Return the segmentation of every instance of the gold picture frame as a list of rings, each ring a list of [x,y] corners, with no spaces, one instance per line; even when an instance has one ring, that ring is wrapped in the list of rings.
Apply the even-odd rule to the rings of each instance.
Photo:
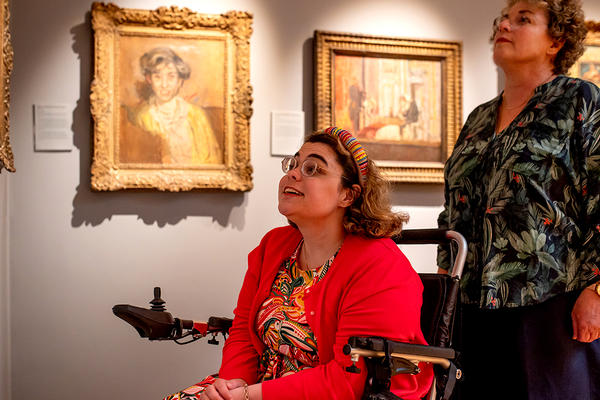
[[[585,41],[585,45],[586,49],[583,55],[574,63],[569,72],[570,76],[581,78],[592,82],[599,86],[600,86],[600,22],[590,21],[586,21],[586,26],[588,30]]]
[[[13,66],[13,51],[11,43],[9,0],[2,0],[0,7],[0,20],[2,36],[2,59],[0,63],[0,111],[2,118],[0,125],[0,172],[4,169],[11,172],[15,172],[13,152],[10,145],[9,124],[10,77]]]
[[[92,6],[92,26],[94,34],[94,74],[90,98],[94,127],[94,146],[91,170],[92,190],[103,191],[144,188],[165,191],[183,191],[201,189],[247,191],[252,188],[252,167],[250,163],[249,121],[252,114],[251,102],[249,41],[252,31],[252,14],[236,10],[220,15],[196,13],[186,8],[162,7],[155,10],[123,9],[115,5],[95,2]]]
[[[433,183],[443,183],[443,165],[451,153],[461,127],[462,99],[462,42],[447,41],[417,40],[322,31],[315,31],[314,40],[315,73],[314,90],[315,130],[334,125],[354,133],[388,180],[392,182]]]

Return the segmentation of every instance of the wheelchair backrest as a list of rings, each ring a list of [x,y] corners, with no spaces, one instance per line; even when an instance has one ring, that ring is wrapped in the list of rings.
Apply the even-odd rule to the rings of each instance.
[[[423,294],[423,303],[421,313],[421,328],[429,345],[444,347],[451,347],[454,322],[459,311],[458,303],[459,299],[459,284],[466,256],[467,246],[465,239],[458,232],[438,229],[415,229],[413,230],[404,230],[398,235],[391,238],[398,244],[435,244],[448,245],[454,243],[450,248],[451,254],[455,254],[451,271],[447,274],[423,273],[419,274],[424,287]]]
[[[421,311],[421,329],[429,345],[444,347],[451,347],[455,319],[457,312],[459,281],[447,274],[425,273],[419,274],[424,287],[423,294],[423,303]]]

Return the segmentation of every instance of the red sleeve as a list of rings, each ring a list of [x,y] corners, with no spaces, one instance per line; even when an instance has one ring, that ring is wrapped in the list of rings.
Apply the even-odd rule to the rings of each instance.
[[[219,373],[220,377],[226,379],[240,378],[249,384],[255,383],[257,380],[259,357],[260,357],[252,343],[249,325],[250,321],[250,311],[252,302],[256,295],[258,290],[260,279],[260,269],[261,263],[264,253],[264,238],[260,245],[249,254],[248,259],[249,268],[246,273],[244,280],[238,299],[237,305],[234,311],[234,319],[233,324],[230,330],[230,334],[225,343],[223,350],[222,364]]]
[[[420,311],[422,300],[422,283],[404,256],[398,250],[382,249],[384,254],[372,255],[347,281],[341,284],[343,288],[337,314],[323,317],[337,320],[333,345],[333,360],[314,368],[302,371],[286,377],[263,383],[263,400],[277,399],[282,400],[313,399],[360,399],[366,376],[366,368],[362,362],[358,365],[361,370],[360,374],[346,372],[345,367],[351,364],[348,356],[343,355],[342,348],[350,336],[381,336],[405,342],[426,344],[420,329]],[[417,376],[403,375],[395,377],[392,384],[392,391],[404,399],[418,399],[425,395],[431,383],[432,371],[429,365],[421,365],[423,372]],[[325,305],[315,304],[316,309]],[[367,257],[362,257],[358,262],[364,261]]]

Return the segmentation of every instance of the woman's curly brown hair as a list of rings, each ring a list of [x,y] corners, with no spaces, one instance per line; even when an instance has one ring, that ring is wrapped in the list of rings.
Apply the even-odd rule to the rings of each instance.
[[[337,138],[320,131],[313,134],[306,139],[305,143],[322,143],[329,146],[336,154],[337,160],[342,167],[344,176],[350,179],[341,179],[342,185],[348,188],[352,188],[354,184],[361,186],[361,193],[356,193],[356,197],[352,205],[347,208],[343,223],[345,232],[373,238],[389,237],[399,233],[402,229],[403,224],[408,221],[408,215],[404,213],[396,213],[391,210],[388,193],[389,185],[387,181],[383,179],[374,163],[368,159],[367,177],[362,186],[360,185],[357,167],[351,154]]]
[[[553,61],[555,74],[566,74],[570,68],[584,52],[584,42],[587,32],[584,13],[582,9],[580,0],[507,0],[507,6],[503,11],[503,15],[510,7],[521,1],[539,6],[546,10],[549,22],[548,25],[548,32],[551,38],[564,44]],[[498,27],[496,19],[492,39],[496,32]]]

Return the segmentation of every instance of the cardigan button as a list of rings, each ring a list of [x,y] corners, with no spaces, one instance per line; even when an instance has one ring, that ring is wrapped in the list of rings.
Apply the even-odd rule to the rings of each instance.
[[[310,315],[313,316],[315,315],[315,312],[314,311],[310,311]]]
[[[306,291],[306,293],[310,293],[310,289],[306,289],[305,293]]]

